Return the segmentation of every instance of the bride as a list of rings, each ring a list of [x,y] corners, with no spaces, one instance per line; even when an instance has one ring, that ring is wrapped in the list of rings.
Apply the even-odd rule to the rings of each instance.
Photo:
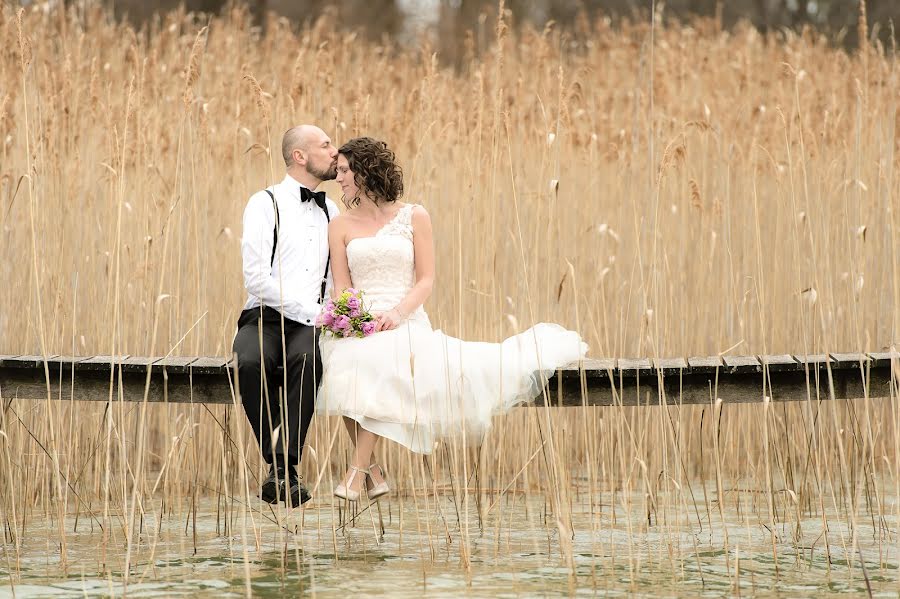
[[[402,172],[386,143],[363,136],[349,141],[339,149],[336,179],[342,189],[348,210],[330,220],[329,241],[335,295],[350,287],[363,291],[367,307],[375,316],[375,333],[364,338],[319,336],[323,370],[317,408],[320,414],[341,415],[355,448],[349,470],[333,493],[338,497],[356,502],[364,489],[370,500],[390,492],[382,468],[373,462],[374,449],[382,436],[419,453],[430,453],[437,439],[456,437],[478,442],[490,426],[491,416],[540,395],[547,376],[558,367],[584,357],[587,347],[577,334],[554,324],[542,323],[501,343],[466,342],[433,330],[423,305],[434,289],[435,265],[432,229],[429,213],[420,205],[398,201],[403,193]]]

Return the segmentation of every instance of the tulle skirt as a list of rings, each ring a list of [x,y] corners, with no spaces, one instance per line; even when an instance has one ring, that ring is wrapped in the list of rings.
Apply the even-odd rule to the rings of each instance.
[[[357,421],[363,428],[401,444],[418,453],[430,453],[438,439],[456,438],[472,444],[479,443],[490,426],[492,417],[520,403],[532,400],[541,393],[547,379],[559,367],[583,358],[588,348],[578,334],[555,324],[541,323],[524,332],[497,343],[463,341],[432,329],[426,316],[424,320],[408,320],[393,330],[377,333],[365,338],[334,338],[323,334],[320,339],[323,374],[317,401],[317,413],[347,416]]]

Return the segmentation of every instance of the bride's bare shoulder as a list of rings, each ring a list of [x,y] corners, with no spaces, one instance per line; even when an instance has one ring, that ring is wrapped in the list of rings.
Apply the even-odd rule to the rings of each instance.
[[[426,209],[421,204],[414,204],[410,216],[411,224],[414,231],[418,231],[431,230],[432,225],[430,215]]]
[[[412,204],[411,214],[413,222],[417,220],[421,221],[424,220],[430,220],[430,216],[428,212],[424,206],[420,204]]]
[[[347,212],[342,212],[338,215],[332,218],[329,224],[329,237],[336,237],[341,240],[345,239],[348,232],[352,227],[352,217],[347,210]]]
[[[342,212],[332,217],[329,222],[329,228],[333,230],[342,228],[347,221],[347,212]]]
[[[350,225],[354,222],[358,220],[358,212],[356,208],[352,208],[342,212],[330,220],[331,224],[338,227],[345,227]]]

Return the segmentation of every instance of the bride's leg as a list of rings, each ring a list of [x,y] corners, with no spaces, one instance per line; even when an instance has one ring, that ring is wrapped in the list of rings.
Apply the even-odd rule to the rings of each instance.
[[[376,436],[372,446],[372,451],[369,456],[368,462],[360,461],[356,461],[353,465],[359,466],[360,463],[366,463],[366,467],[369,471],[369,481],[367,485],[370,489],[384,482],[384,473],[381,466],[376,463],[374,453],[374,449],[377,442],[380,437]],[[357,447],[357,437],[361,431],[373,435],[375,435],[359,426],[358,422],[350,417],[344,416],[343,421],[353,445]]]
[[[378,485],[385,482],[384,473],[381,466],[374,461],[374,453],[370,460],[370,464],[369,468],[371,483],[370,487]]]
[[[374,444],[369,460],[368,468],[370,473],[370,481],[368,485],[370,489],[374,486],[384,482],[384,474],[381,466],[376,463],[374,453]],[[343,421],[354,448],[357,443],[357,435],[360,430],[365,430],[358,426],[357,421],[344,415]],[[376,444],[380,437],[376,437]]]
[[[357,422],[353,419],[347,416],[343,416],[342,418],[345,426],[348,432],[351,442],[355,448],[356,445],[357,437],[357,432],[359,429]]]
[[[352,465],[362,470],[368,470],[376,444],[381,437],[359,426],[356,426],[356,448]],[[348,488],[354,491],[359,491],[365,483],[365,476],[355,476]]]

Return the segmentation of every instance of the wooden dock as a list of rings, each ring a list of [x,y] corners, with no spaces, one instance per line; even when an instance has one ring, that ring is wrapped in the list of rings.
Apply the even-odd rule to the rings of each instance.
[[[727,403],[762,402],[765,396],[776,402],[891,397],[900,383],[900,353],[891,353],[705,357],[661,359],[612,359],[588,360],[559,369],[549,382],[547,396],[553,406],[630,406],[668,404],[708,404],[718,398]],[[233,365],[227,358],[193,357],[162,358],[97,356],[87,357],[53,356],[27,356],[0,356],[0,397],[5,402],[14,399],[42,399],[100,401],[114,400],[183,403],[230,404],[234,402]],[[541,397],[532,405],[545,405]]]

